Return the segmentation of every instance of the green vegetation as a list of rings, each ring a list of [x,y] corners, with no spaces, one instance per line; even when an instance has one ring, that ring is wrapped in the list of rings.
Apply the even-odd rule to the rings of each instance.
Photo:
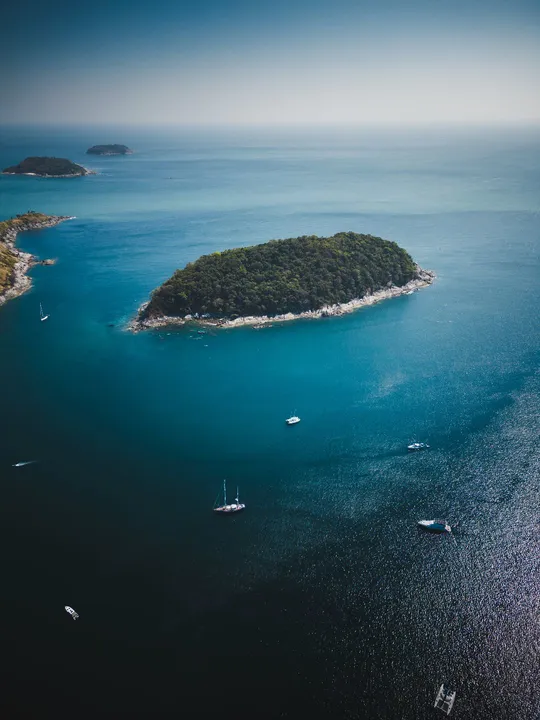
[[[1,242],[0,243],[0,295],[8,289],[12,284],[11,280],[14,267],[17,261],[16,257],[8,246]]]
[[[6,240],[12,242],[16,233],[50,221],[52,217],[32,210],[11,219],[0,222],[0,295],[12,286],[12,279],[13,269],[18,259],[11,249],[10,245],[6,244]]]
[[[274,240],[261,245],[224,251],[204,256],[180,270],[152,294],[151,300],[142,313],[142,319],[164,315],[182,317],[188,314],[209,314],[214,317],[231,318],[238,316],[283,314],[289,312],[298,313],[359,298],[393,284],[400,286],[417,277],[417,268],[409,254],[395,243],[377,237],[347,232],[328,237],[306,236],[283,240]]]
[[[107,144],[105,145],[96,145],[91,147],[87,150],[87,154],[104,155],[119,155],[132,154],[133,151],[125,145],[117,144]]]
[[[18,164],[4,169],[3,173],[24,174],[31,173],[42,176],[60,177],[85,175],[89,173],[85,168],[65,158],[47,157],[28,157]]]

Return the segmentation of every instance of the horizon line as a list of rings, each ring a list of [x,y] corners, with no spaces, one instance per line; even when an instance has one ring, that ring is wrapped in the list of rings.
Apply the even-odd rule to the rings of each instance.
[[[452,121],[429,120],[414,122],[392,121],[357,122],[315,123],[311,122],[255,123],[209,122],[158,122],[138,123],[118,121],[102,122],[67,122],[58,121],[42,122],[0,121],[0,127],[13,128],[36,128],[47,127],[70,128],[103,128],[112,127],[135,128],[221,129],[235,128],[242,129],[278,129],[311,128],[315,129],[334,128],[369,129],[423,128],[430,127],[438,128],[511,127],[521,126],[540,127],[540,117],[538,118],[489,121],[484,120]]]

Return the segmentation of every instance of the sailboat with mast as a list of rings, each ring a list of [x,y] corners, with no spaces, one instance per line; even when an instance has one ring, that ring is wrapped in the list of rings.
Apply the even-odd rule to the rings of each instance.
[[[43,309],[41,302],[40,304],[40,317],[41,323],[49,318],[49,315],[45,315]]]
[[[217,499],[216,504],[213,508],[214,512],[229,514],[241,511],[241,510],[245,509],[245,504],[239,503],[239,491],[238,486],[235,501],[231,504],[227,504],[226,491],[226,480],[223,481],[223,505],[217,505]]]

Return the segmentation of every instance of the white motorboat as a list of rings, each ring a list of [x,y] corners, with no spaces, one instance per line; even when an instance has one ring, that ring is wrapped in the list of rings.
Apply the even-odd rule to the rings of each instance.
[[[296,424],[300,422],[300,418],[294,414],[291,417],[287,418],[285,422],[286,422],[287,425],[292,425]]]
[[[440,688],[435,701],[434,707],[441,710],[446,714],[449,715],[452,709],[455,699],[456,695],[456,691],[449,688],[443,684]]]
[[[245,509],[246,505],[239,502],[239,490],[237,486],[237,492],[235,500],[233,504],[227,504],[226,491],[226,480],[224,480],[223,485],[223,505],[215,505],[213,509],[215,512],[227,514],[235,513]]]
[[[417,522],[419,526],[429,531],[439,533],[451,533],[452,529],[450,525],[445,521],[429,520],[421,520]]]
[[[71,615],[71,617],[75,620],[79,618],[79,616],[74,609],[69,606],[65,606],[65,609],[67,613]]]
[[[408,451],[411,452],[418,451],[426,449],[429,449],[430,446],[426,443],[422,442],[413,442],[407,446]]]

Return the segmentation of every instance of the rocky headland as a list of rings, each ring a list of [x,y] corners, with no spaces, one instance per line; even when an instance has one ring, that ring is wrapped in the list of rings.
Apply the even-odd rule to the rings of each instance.
[[[18,233],[26,231],[37,230],[55,226],[61,222],[74,218],[67,216],[51,216],[33,211],[22,214],[0,223],[0,306],[8,300],[16,297],[27,291],[31,286],[32,282],[27,273],[31,267],[38,264],[51,265],[55,263],[54,259],[39,260],[35,255],[21,251],[15,246]]]

